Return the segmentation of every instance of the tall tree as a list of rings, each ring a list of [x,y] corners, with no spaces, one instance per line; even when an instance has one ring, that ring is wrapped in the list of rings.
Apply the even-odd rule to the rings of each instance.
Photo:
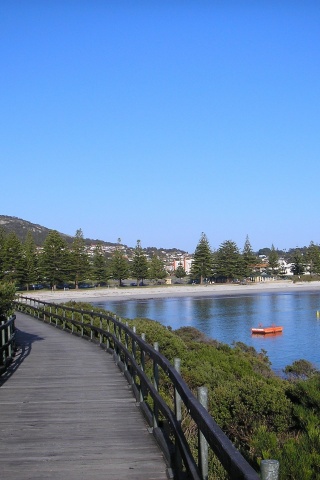
[[[5,246],[6,234],[4,229],[2,228],[4,227],[0,227],[0,278],[1,280],[4,276],[4,271],[5,253]]]
[[[22,245],[17,235],[13,232],[9,232],[5,239],[4,246],[4,258],[3,262],[4,274],[4,279],[7,281],[11,281],[20,283],[23,278],[23,265],[22,261],[23,257],[23,252]]]
[[[178,266],[174,273],[177,278],[181,280],[183,278],[187,275],[187,274],[184,268],[183,267],[181,262],[179,262]]]
[[[304,258],[300,250],[296,249],[293,253],[291,259],[291,261],[292,265],[291,270],[293,274],[299,276],[299,275],[303,275],[305,271],[305,263]]]
[[[108,274],[106,257],[105,256],[102,247],[101,243],[98,243],[95,247],[93,258],[92,267],[92,272],[95,280],[100,284],[107,281],[109,276]]]
[[[42,254],[40,255],[41,268],[43,275],[50,284],[52,289],[55,289],[57,284],[65,281],[68,276],[68,264],[67,260],[68,256],[67,245],[65,241],[56,230],[51,230],[44,241]]]
[[[309,271],[311,275],[314,274],[320,274],[320,246],[313,243],[315,242],[311,241],[309,246],[307,249],[306,259],[309,265]]]
[[[200,284],[203,284],[204,279],[212,276],[212,253],[210,245],[205,233],[202,232],[200,239],[196,247],[194,254],[193,261],[191,267],[191,272],[190,274],[192,279],[196,279],[200,280]]]
[[[129,273],[128,262],[123,252],[121,244],[121,240],[122,239],[118,238],[118,244],[112,256],[110,264],[110,269],[112,278],[119,281],[119,286],[122,286],[122,281],[128,277]]]
[[[149,266],[148,277],[152,280],[156,280],[154,281],[160,280],[166,278],[167,274],[164,263],[156,254],[154,254],[151,259]]]
[[[248,277],[252,274],[254,267],[257,263],[257,258],[252,249],[250,241],[248,236],[247,234],[246,238],[242,253],[243,264],[244,270],[244,277]]]
[[[279,268],[279,256],[273,244],[272,244],[268,259],[269,263],[269,267],[274,275],[277,272]]]
[[[28,231],[23,247],[23,251],[24,277],[24,281],[27,286],[27,290],[29,290],[29,285],[37,282],[38,278],[38,271],[37,267],[38,265],[36,247],[32,233]]]
[[[131,266],[131,271],[133,278],[137,278],[137,285],[139,286],[140,282],[147,278],[148,274],[148,262],[144,254],[143,250],[141,246],[141,241],[137,239],[137,243],[134,251],[133,258]]]
[[[74,281],[76,290],[79,287],[79,282],[84,279],[88,276],[90,267],[89,262],[88,255],[86,251],[86,246],[82,230],[78,229],[76,232],[71,248],[70,255],[70,268],[69,266],[70,273],[70,277]]]
[[[215,256],[216,262],[216,272],[217,276],[225,277],[229,281],[243,276],[244,269],[243,265],[243,261],[241,255],[237,246],[235,242],[229,240],[222,243],[217,251]]]

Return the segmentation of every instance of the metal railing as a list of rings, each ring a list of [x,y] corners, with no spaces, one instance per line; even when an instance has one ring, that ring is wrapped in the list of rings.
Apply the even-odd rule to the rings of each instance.
[[[0,322],[0,375],[5,371],[12,360],[14,355],[15,343],[15,320],[16,316],[14,315],[9,318]]]
[[[74,308],[20,296],[14,303],[16,309],[71,333],[79,335],[99,344],[103,348],[113,355],[115,361],[125,376],[162,450],[174,478],[190,478],[199,480],[208,478],[208,456],[211,450],[218,459],[231,480],[256,480],[260,478],[258,474],[243,457],[209,414],[206,409],[206,391],[203,387],[199,389],[198,400],[193,394],[180,375],[180,360],[175,358],[174,367],[159,351],[159,347],[156,342],[153,347],[146,342],[144,334],[140,336],[132,329],[115,316],[100,312],[79,310]],[[198,443],[193,451],[197,451],[197,459],[194,455],[182,427],[182,417],[187,415],[192,419],[198,430]]]

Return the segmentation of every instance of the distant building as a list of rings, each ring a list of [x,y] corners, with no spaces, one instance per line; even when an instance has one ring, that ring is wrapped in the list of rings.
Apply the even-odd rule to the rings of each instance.
[[[173,263],[173,269],[174,271],[177,269],[179,265],[181,265],[187,274],[188,275],[189,275],[191,270],[191,266],[193,261],[194,260],[189,257],[182,257],[178,260],[174,260]]]

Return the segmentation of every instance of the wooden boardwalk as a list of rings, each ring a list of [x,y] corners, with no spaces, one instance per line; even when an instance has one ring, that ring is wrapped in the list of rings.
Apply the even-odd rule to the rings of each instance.
[[[14,362],[4,376],[0,377],[0,477],[7,480],[47,479],[66,480],[126,479],[139,480],[166,479],[166,464],[153,436],[149,433],[145,422],[126,381],[114,363],[111,356],[94,344],[73,336],[25,315],[17,313],[18,341],[20,346]]]

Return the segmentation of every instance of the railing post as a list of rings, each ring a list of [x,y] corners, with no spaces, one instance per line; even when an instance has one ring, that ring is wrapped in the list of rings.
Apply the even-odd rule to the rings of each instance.
[[[81,311],[81,334],[82,338],[84,335],[84,331],[83,322],[84,318],[83,311]]]
[[[145,369],[145,352],[142,347],[141,349],[140,356],[140,361],[141,369],[144,373]],[[143,388],[141,380],[140,381],[140,402],[143,402],[144,400]],[[145,334],[146,333],[143,333],[141,334],[141,338],[144,342],[146,337]]]
[[[159,386],[159,368],[157,363],[156,360],[153,360],[153,381],[154,387],[158,392]],[[158,426],[158,406],[155,400],[154,399],[153,406],[153,428],[159,427]],[[155,351],[159,352],[159,347],[158,342],[154,342],[154,347]]]
[[[133,337],[132,340],[132,355],[134,359],[135,361],[136,359],[136,342]],[[132,364],[131,381],[132,385],[136,384],[135,383],[135,370],[133,365]],[[136,328],[134,325],[132,329],[134,334],[136,334]]]
[[[199,429],[198,436],[198,447],[199,445],[198,459],[199,469],[203,480],[208,480],[208,444],[204,436]],[[208,408],[208,391],[206,387],[203,386],[198,388],[198,399],[201,405],[207,410]]]
[[[182,401],[180,396],[175,386],[174,391],[174,403],[175,415],[177,420],[181,425],[182,415]],[[179,447],[177,440],[176,438],[175,440],[175,449],[174,453],[175,457],[175,468],[177,472],[181,472],[182,470],[182,460]],[[181,360],[178,358],[174,358],[174,367],[176,371],[180,374],[180,372]]]
[[[93,338],[93,331],[92,326],[93,328],[93,311],[92,309],[90,320],[90,339],[92,342]]]
[[[124,370],[127,371],[128,369],[128,362],[127,355],[128,354],[124,353]],[[128,334],[129,333],[125,332],[125,348],[128,349]],[[125,323],[126,327],[129,327],[128,322]]]
[[[278,480],[279,468],[279,461],[275,460],[262,460],[261,463],[261,475],[262,480]]]
[[[71,316],[71,331],[73,335],[74,332],[74,322],[73,324],[74,318],[74,312],[72,309]]]
[[[2,346],[4,347],[5,343],[5,331],[3,328],[1,332],[2,338]],[[6,359],[6,353],[5,348],[4,348],[2,354],[2,358],[4,366],[5,365]],[[5,321],[3,321],[2,320],[1,325],[4,325]]]
[[[100,312],[99,323],[100,332],[99,335],[99,342],[101,346],[103,342],[103,336],[101,332],[102,330],[102,312]]]

